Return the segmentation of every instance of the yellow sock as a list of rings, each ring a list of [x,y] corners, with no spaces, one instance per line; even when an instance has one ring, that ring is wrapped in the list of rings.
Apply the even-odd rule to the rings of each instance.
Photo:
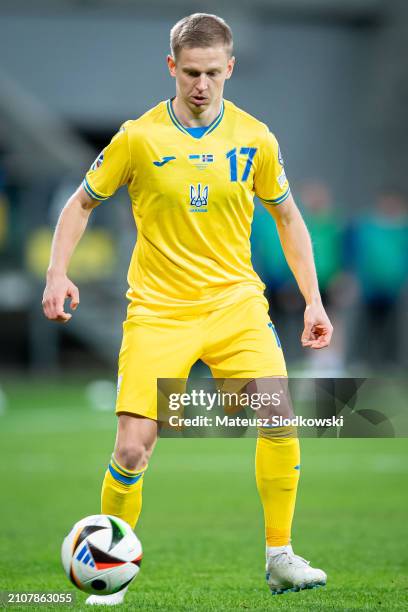
[[[142,505],[142,487],[146,465],[142,470],[136,471],[127,470],[120,465],[112,454],[112,458],[105,475],[102,487],[101,504],[101,510],[103,514],[107,514],[119,517],[125,521],[134,529],[141,511]]]
[[[299,442],[295,432],[288,430],[282,434],[282,428],[278,432],[273,429],[269,430],[264,429],[259,430],[256,451],[256,481],[264,511],[266,546],[283,546],[290,543],[291,535],[291,529],[296,499],[297,488],[299,477],[300,459]]]

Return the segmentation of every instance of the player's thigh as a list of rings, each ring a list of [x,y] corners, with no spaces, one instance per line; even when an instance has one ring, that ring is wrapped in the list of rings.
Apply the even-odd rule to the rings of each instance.
[[[182,379],[187,378],[192,365],[197,359],[200,352],[199,339],[195,331],[193,321],[182,321],[157,317],[133,317],[124,322],[123,340],[119,356],[118,381],[118,392],[116,406],[116,413],[136,414],[157,420],[157,379]]]
[[[210,366],[214,378],[251,378],[274,377],[286,377],[287,373],[282,347],[278,335],[272,322],[269,317],[266,299],[254,297],[219,311],[212,313],[209,323],[208,336],[209,340],[206,347],[206,352],[202,359]]]

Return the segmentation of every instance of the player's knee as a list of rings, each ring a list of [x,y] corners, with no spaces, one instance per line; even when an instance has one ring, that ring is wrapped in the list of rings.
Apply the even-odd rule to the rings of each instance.
[[[142,468],[147,464],[151,454],[151,450],[144,444],[136,441],[131,443],[123,444],[118,444],[115,450],[115,456],[118,462],[126,469],[134,471]]]

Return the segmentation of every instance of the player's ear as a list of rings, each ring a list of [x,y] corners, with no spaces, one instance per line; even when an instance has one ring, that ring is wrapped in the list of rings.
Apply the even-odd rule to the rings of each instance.
[[[233,55],[228,61],[227,68],[227,72],[226,79],[229,79],[231,76],[232,75],[235,63],[235,58]]]
[[[176,76],[176,63],[174,58],[170,55],[168,55],[167,58],[167,63],[169,70],[171,76],[174,77]]]

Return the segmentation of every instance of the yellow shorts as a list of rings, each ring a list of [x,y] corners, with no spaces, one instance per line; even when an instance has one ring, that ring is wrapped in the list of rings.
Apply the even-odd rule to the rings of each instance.
[[[180,318],[170,318],[140,315],[130,317],[124,323],[124,333],[119,357],[118,390],[116,413],[131,413],[157,419],[157,378],[173,378],[186,379],[193,364],[200,359],[208,365],[214,378],[257,378],[274,376],[283,377],[287,375],[284,357],[278,337],[268,315],[268,305],[263,296],[254,296],[219,310],[198,316],[187,316]]]

